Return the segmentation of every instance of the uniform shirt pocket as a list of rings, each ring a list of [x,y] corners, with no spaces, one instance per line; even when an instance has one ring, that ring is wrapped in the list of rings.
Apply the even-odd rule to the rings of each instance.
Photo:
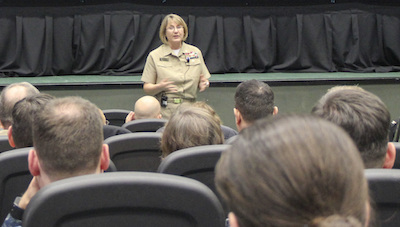
[[[190,59],[188,63],[187,64],[191,66],[199,65],[201,63],[199,59]]]
[[[160,61],[156,63],[157,67],[168,68],[172,66],[172,63],[169,61]]]

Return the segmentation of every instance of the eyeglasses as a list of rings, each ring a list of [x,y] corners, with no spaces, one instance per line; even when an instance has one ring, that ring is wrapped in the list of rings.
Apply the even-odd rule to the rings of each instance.
[[[176,30],[180,30],[183,29],[183,26],[179,25],[175,27],[173,26],[168,27],[167,30],[172,31],[174,31],[176,28]]]

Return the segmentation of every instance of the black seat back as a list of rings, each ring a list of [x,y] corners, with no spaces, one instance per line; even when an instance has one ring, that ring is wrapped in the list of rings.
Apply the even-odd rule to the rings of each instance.
[[[119,171],[137,171],[156,172],[161,160],[160,159],[161,154],[160,147],[161,133],[149,132],[143,132],[139,133],[133,133],[118,135],[107,138],[104,142],[109,145],[110,157]]]
[[[139,120],[134,120],[126,123],[122,125],[122,127],[127,129],[132,132],[155,132],[160,128],[164,126],[167,121],[168,120],[162,119],[137,119]]]
[[[15,197],[20,196],[25,192],[29,184],[32,179],[32,175],[30,173],[28,165],[28,156],[29,152],[32,148],[22,148],[4,152],[0,153],[0,212],[0,220],[4,220],[11,209],[14,201]]]
[[[214,194],[204,185],[196,181],[182,177],[156,173],[130,172],[109,173],[76,177],[55,182],[43,188],[33,197],[24,213],[22,226],[27,227],[59,226],[84,227],[88,226],[105,227],[113,226],[124,227],[168,227],[172,226],[187,227],[223,227],[225,218],[220,203]]]
[[[102,110],[106,118],[109,122],[110,125],[121,126],[125,123],[125,120],[127,116],[131,111],[130,110],[120,109],[104,109],[106,110]]]
[[[13,150],[14,148],[10,146],[8,139],[8,136],[0,136],[0,153],[6,151]]]
[[[365,175],[368,182],[371,196],[373,201],[372,205],[376,208],[377,220],[380,224],[379,226],[386,227],[391,227],[400,226],[400,169],[365,169]]]
[[[214,184],[214,179],[215,175],[214,170],[217,163],[223,151],[230,147],[230,145],[224,145],[212,145],[198,146],[179,150],[172,153],[163,159],[158,169],[158,172],[188,177],[199,181],[205,184],[212,190],[216,192]]]

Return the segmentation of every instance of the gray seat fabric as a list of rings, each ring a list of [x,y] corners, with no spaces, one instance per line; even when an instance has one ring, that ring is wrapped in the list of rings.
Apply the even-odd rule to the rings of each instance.
[[[164,126],[167,121],[168,120],[162,119],[137,119],[139,120],[134,120],[126,123],[121,126],[126,129],[127,129],[132,132],[155,132],[160,128]]]
[[[109,145],[110,157],[119,171],[135,171],[156,172],[161,160],[160,161],[161,152],[160,147],[161,133],[151,132],[142,132],[138,133],[131,133],[113,136],[108,138],[103,142]]]
[[[219,197],[218,193],[215,187],[214,181],[215,175],[215,167],[222,153],[231,146],[224,144],[222,145],[209,145],[193,147],[179,150],[172,153],[163,159],[158,169],[158,172],[163,173],[177,175],[186,177],[197,180],[208,186],[215,194]],[[228,212],[227,208],[225,207],[225,211]],[[219,201],[224,205],[222,200]]]
[[[368,182],[371,196],[373,201],[371,206],[375,207],[378,224],[379,222],[378,226],[387,227],[391,227],[400,226],[400,169],[365,169],[365,175]]]
[[[33,197],[24,213],[23,222],[23,227],[63,226],[84,227],[88,226],[105,227],[113,226],[124,227],[168,227],[172,226],[187,227],[223,227],[225,218],[221,205],[216,197],[209,188],[199,182],[187,178],[157,173],[129,172],[117,172],[75,177],[55,182],[43,188]]]
[[[0,220],[4,220],[11,209],[15,198],[25,192],[29,184],[32,179],[28,166],[28,157],[29,151],[33,148],[30,147],[26,148],[22,148],[4,152],[0,153],[0,212]]]
[[[130,110],[120,109],[104,109],[106,110],[102,110],[106,118],[109,122],[110,125],[121,126],[125,123],[125,120],[127,116],[131,111]]]
[[[28,155],[30,150],[34,148],[28,147],[26,148],[21,148],[13,150],[0,153],[0,212],[0,220],[4,220],[11,209],[15,198],[22,195],[26,190],[32,178],[31,174],[28,167]],[[113,172],[117,171],[117,169],[111,160],[107,172]]]
[[[6,151],[13,150],[14,148],[10,146],[8,139],[8,136],[0,136],[0,153]]]
[[[128,133],[132,133],[130,131],[126,129],[121,127],[122,126],[108,125],[103,125],[103,135],[104,139],[106,139],[112,136],[124,134]]]

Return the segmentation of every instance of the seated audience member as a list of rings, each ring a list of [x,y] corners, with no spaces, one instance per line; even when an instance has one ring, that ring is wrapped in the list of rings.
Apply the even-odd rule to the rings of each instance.
[[[226,140],[238,134],[237,131],[236,131],[229,127],[222,125],[222,121],[219,116],[212,107],[205,102],[201,101],[197,101],[192,104],[193,106],[202,108],[208,110],[214,118],[218,121],[221,126],[221,129],[224,135],[224,140]]]
[[[133,120],[142,119],[161,119],[162,117],[161,112],[161,108],[160,104],[158,100],[152,96],[144,96],[142,97],[136,101],[134,108],[134,112],[130,112],[126,118],[125,122],[128,122]]]
[[[12,123],[12,117],[11,117],[13,106],[14,108],[15,103],[24,98],[31,95],[38,94],[39,90],[28,82],[23,82],[19,83],[14,83],[7,86],[3,89],[0,95],[0,121],[1,127],[5,130],[0,132],[0,135],[7,135],[7,131],[9,127]]]
[[[202,108],[194,107],[190,104],[182,104],[177,109],[166,124],[163,134],[161,142],[162,157],[164,158],[171,153],[180,149],[203,145],[223,144],[224,138],[219,122],[210,113],[210,112]]]
[[[112,136],[129,133],[131,133],[131,131],[120,126],[110,125],[103,112],[101,109],[97,109],[100,113],[102,119],[103,127],[103,135],[104,139],[106,139]]]
[[[375,95],[356,86],[339,86],[329,90],[317,103],[313,108],[311,112],[315,115],[321,117],[342,127],[350,136],[355,142],[360,152],[366,168],[392,168],[394,164],[396,153],[394,145],[389,142],[390,114],[385,104]]]
[[[235,94],[235,105],[234,112],[236,124],[237,128],[239,132],[250,125],[257,120],[262,118],[267,117],[278,114],[278,108],[274,104],[274,94],[269,85],[263,82],[254,79],[243,82],[237,86]]]
[[[103,133],[104,139],[106,139],[113,136],[118,135],[130,133],[133,133],[127,129],[120,126],[110,125],[103,125]]]
[[[256,120],[278,114],[278,107],[274,105],[274,94],[269,85],[261,81],[253,79],[241,83],[237,86],[234,98],[235,100],[235,106],[234,110],[235,122],[237,129],[239,132],[253,124]],[[225,142],[229,144],[233,142],[237,138],[235,136]]]
[[[358,151],[352,139],[339,127],[325,120],[310,116],[281,116],[272,118],[260,120],[240,134],[237,139],[227,151],[223,153],[216,167],[216,186],[223,200],[230,209],[229,218],[230,227],[256,227],[273,226],[286,227],[349,226],[359,227],[368,225],[370,217],[368,187],[364,174],[363,164]]]
[[[197,101],[193,103],[192,102],[192,106],[202,108],[208,110],[213,117],[222,125],[222,121],[218,114],[215,111],[210,105],[203,101]]]
[[[88,174],[100,173],[107,169],[109,164],[109,157],[108,146],[103,144],[102,121],[101,116],[96,106],[88,101],[78,97],[64,97],[66,98],[55,99],[51,101],[41,110],[36,114],[33,126],[33,135],[34,149],[31,150],[28,157],[29,169],[33,178],[27,190],[13,208],[3,224],[3,226],[20,226],[23,211],[27,206],[31,198],[43,187],[55,181],[71,177]]]
[[[48,94],[40,93],[33,95],[29,96],[17,102],[14,106],[12,112],[12,124],[9,128],[8,133],[8,139],[11,147],[20,148],[33,146],[32,131],[32,127],[34,119],[35,114],[46,104],[55,97]]]

